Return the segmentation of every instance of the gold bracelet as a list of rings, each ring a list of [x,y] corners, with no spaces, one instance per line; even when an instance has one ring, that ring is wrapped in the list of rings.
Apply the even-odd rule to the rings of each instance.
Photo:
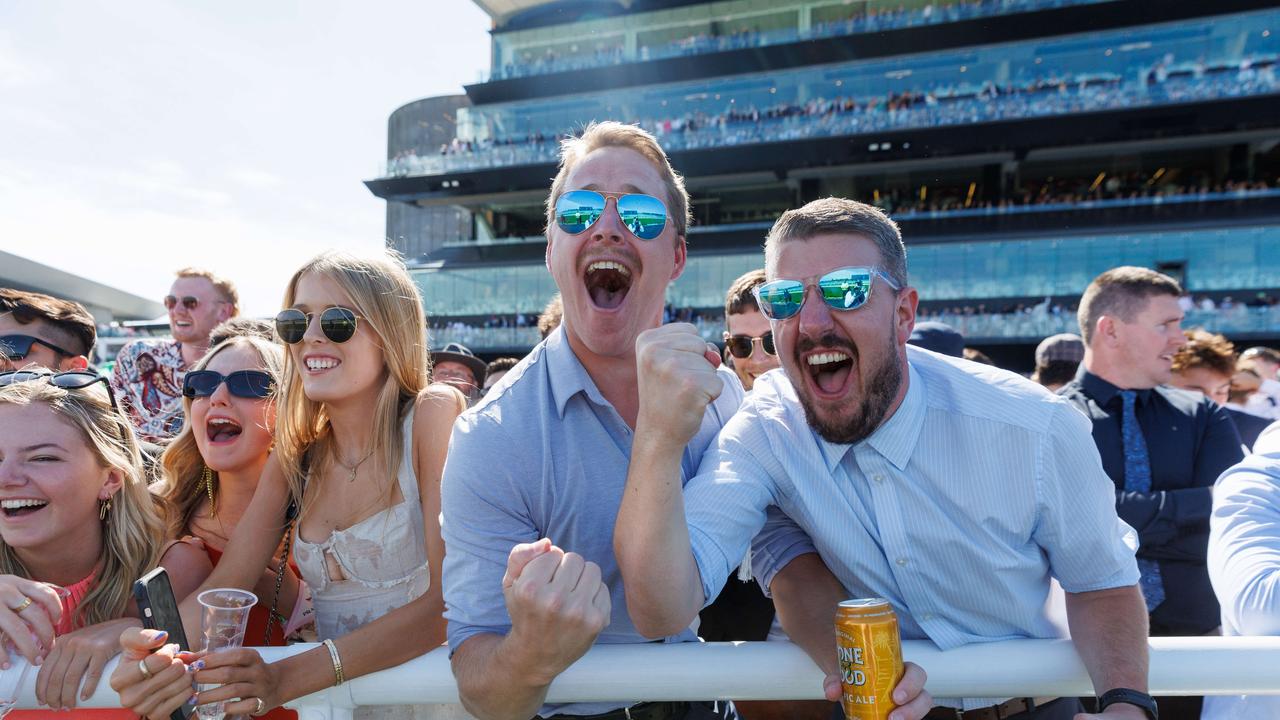
[[[335,686],[342,685],[345,681],[341,660],[335,644],[331,639],[326,639],[322,641],[329,652],[333,668],[335,680]]]

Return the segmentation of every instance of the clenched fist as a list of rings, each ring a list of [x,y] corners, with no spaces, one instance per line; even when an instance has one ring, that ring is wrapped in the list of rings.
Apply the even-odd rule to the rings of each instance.
[[[567,553],[544,540],[515,546],[510,553],[507,571],[502,584],[507,607],[512,623],[509,639],[519,644],[522,656],[528,660],[524,665],[537,683],[546,684],[589,650],[598,635],[610,623],[611,603],[609,588],[603,583],[600,567],[575,553]]]
[[[682,446],[688,443],[699,429],[707,406],[723,392],[723,381],[717,372],[718,356],[701,337],[693,325],[686,323],[674,323],[645,331],[636,338],[636,350],[640,410],[637,428],[641,425],[673,445]]]

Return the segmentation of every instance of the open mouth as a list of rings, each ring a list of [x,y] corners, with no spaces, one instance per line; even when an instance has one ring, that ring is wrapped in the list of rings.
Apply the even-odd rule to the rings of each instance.
[[[850,354],[841,350],[830,350],[809,355],[803,359],[808,377],[820,395],[831,396],[842,396],[852,374],[853,361]]]
[[[21,517],[33,514],[41,510],[48,505],[47,501],[32,499],[18,499],[14,500],[6,500],[0,501],[0,509],[6,517],[11,518]]]
[[[208,420],[206,428],[207,435],[211,443],[229,443],[234,441],[242,434],[243,430],[242,426],[238,423],[228,418],[213,418]]]
[[[621,264],[613,261],[596,261],[589,264],[584,275],[584,282],[592,302],[598,309],[611,310],[620,307],[626,297],[631,286],[632,278],[631,271]]]

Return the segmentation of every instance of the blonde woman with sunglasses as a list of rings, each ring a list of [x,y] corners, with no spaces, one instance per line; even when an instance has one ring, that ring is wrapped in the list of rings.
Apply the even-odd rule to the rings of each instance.
[[[123,628],[142,625],[130,589],[134,580],[158,564],[166,566],[176,593],[193,591],[210,571],[207,557],[187,546],[172,547],[162,555],[163,522],[155,499],[148,491],[138,444],[128,420],[116,407],[105,378],[83,371],[54,374],[43,370],[0,373],[0,632],[26,660],[40,666],[35,694],[41,703],[55,709],[73,708],[95,690],[105,663],[119,651],[117,640]],[[0,668],[14,661],[0,643]],[[9,718],[28,716],[31,711],[15,711]],[[110,711],[106,715],[125,718],[125,711]],[[76,711],[101,717],[104,711]]]
[[[186,420],[183,431],[167,446],[161,459],[162,473],[158,489],[167,509],[167,535],[195,545],[207,554],[212,565],[217,566],[252,499],[272,448],[276,414],[275,397],[285,355],[277,344],[254,336],[233,336],[210,350],[184,378],[184,413]],[[310,606],[295,570],[279,553],[263,568],[252,591],[261,599],[250,612],[244,643],[250,646],[284,646],[287,636],[310,621]],[[294,718],[296,714],[280,709],[269,714],[273,718]]]
[[[317,631],[325,645],[269,665],[252,649],[222,651],[196,661],[196,681],[222,686],[199,694],[198,703],[242,698],[226,705],[227,714],[260,714],[290,700],[405,661],[441,645],[446,637],[439,574],[444,551],[439,528],[439,482],[453,421],[466,406],[460,393],[443,385],[428,385],[425,321],[419,294],[402,263],[388,256],[368,259],[327,252],[308,263],[291,278],[275,328],[287,347],[276,427],[276,450],[236,533],[206,586],[252,588],[283,537],[313,594]],[[176,692],[155,705],[144,704],[161,693],[161,683],[146,679],[137,662],[124,662],[112,677],[125,705],[159,720],[187,699]],[[133,632],[122,638],[130,659],[144,659],[148,675],[168,670],[192,658],[162,652],[147,658],[146,651],[161,644],[147,633]],[[457,709],[395,706],[359,708],[358,718],[409,718],[453,716]],[[191,597],[182,605],[188,632],[198,627],[198,608]]]

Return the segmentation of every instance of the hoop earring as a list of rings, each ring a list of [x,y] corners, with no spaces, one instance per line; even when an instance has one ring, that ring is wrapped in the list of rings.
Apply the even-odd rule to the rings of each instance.
[[[215,479],[213,471],[206,465],[203,469],[201,477],[201,484],[208,497],[210,508],[209,514],[210,518],[216,518],[216,498],[214,486]]]
[[[112,508],[112,498],[110,497],[101,502],[99,513],[100,521],[105,521]]]

